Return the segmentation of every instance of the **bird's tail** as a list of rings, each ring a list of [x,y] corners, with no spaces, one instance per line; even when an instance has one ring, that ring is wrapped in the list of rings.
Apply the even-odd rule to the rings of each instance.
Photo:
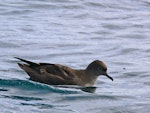
[[[19,60],[24,62],[30,65],[31,66],[37,66],[38,64],[24,59],[16,57],[13,58],[19,59]]]

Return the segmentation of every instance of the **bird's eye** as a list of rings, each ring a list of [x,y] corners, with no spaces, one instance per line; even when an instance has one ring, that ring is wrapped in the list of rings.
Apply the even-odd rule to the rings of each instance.
[[[99,70],[106,72],[108,70],[105,68],[101,68],[100,66]]]
[[[98,67],[97,69],[98,71],[102,71],[104,70],[100,67]]]

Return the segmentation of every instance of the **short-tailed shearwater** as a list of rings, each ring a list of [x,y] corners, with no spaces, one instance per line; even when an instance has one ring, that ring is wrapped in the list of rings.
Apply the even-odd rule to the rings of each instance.
[[[15,57],[16,58],[26,63],[24,64],[18,63],[19,66],[30,76],[30,80],[34,81],[51,85],[73,85],[86,86],[90,86],[94,85],[94,84],[97,79],[99,75],[103,75],[107,77],[113,81],[113,78],[108,75],[107,72],[107,67],[102,61],[96,60],[89,64],[86,69],[80,70],[73,69],[69,67],[62,65],[58,64],[44,63],[36,63],[26,60],[25,60],[21,58]]]

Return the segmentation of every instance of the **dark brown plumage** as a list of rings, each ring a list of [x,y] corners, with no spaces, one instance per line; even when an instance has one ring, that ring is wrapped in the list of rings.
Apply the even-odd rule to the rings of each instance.
[[[89,64],[85,70],[77,70],[70,68],[69,67],[58,64],[42,63],[36,63],[19,58],[15,57],[16,58],[26,63],[27,64],[22,64],[18,63],[19,66],[30,76],[30,80],[47,84],[52,85],[73,85],[86,86],[90,86],[94,85],[94,84],[96,80],[99,75],[103,75],[107,77],[113,81],[113,78],[108,75],[107,72],[107,68],[105,64],[102,61],[96,60]]]

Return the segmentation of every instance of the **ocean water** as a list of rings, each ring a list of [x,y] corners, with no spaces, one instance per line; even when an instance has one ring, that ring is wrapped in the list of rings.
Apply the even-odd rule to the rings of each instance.
[[[150,0],[4,0],[0,4],[0,113],[79,113],[150,113]],[[24,71],[19,68],[17,64],[19,61],[13,57],[19,57],[38,62],[59,63],[77,69],[86,68],[87,65],[94,60],[98,59],[103,61],[108,65],[108,74],[114,78],[113,82],[107,78],[102,76],[99,77],[94,87],[95,92],[88,92],[86,91],[92,88],[84,88],[76,86],[57,87],[35,82],[29,80],[29,76]]]

